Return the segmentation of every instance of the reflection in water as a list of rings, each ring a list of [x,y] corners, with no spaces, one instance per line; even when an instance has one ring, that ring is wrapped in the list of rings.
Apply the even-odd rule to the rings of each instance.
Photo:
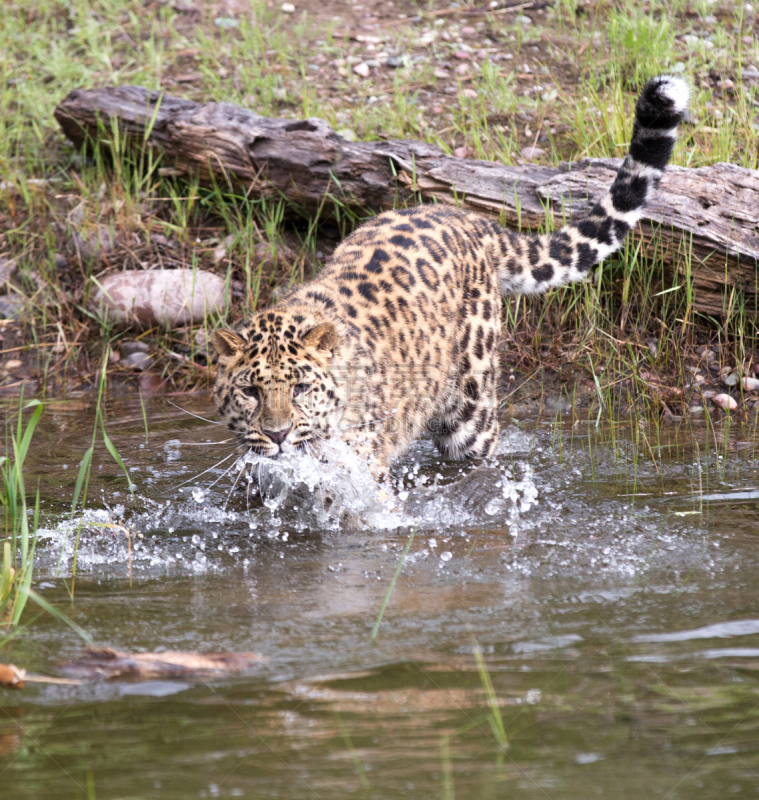
[[[653,433],[639,450],[625,431],[506,425],[497,457],[483,465],[443,464],[424,441],[394,470],[391,497],[378,494],[357,465],[339,458],[332,465],[306,459],[254,465],[264,497],[231,490],[237,476],[228,460],[201,475],[231,452],[222,432],[156,401],[148,410],[148,443],[139,403],[124,401],[108,408],[107,426],[139,489],[134,498],[105,453],[96,453],[90,509],[79,519],[65,521],[85,436],[93,421],[85,410],[58,403],[47,412],[31,468],[41,481],[43,527],[34,587],[101,642],[126,650],[254,651],[269,658],[265,667],[208,684],[185,681],[97,681],[78,686],[40,686],[0,695],[0,781],[6,798],[133,797],[357,797],[558,798],[619,797],[718,798],[756,794],[759,789],[759,595],[754,510],[736,488],[757,484],[759,473],[752,452],[716,459],[716,432]],[[46,615],[4,649],[2,657],[34,671],[55,674],[60,662],[81,652],[77,635]],[[369,637],[412,528],[417,532],[384,614],[376,643]],[[72,606],[67,589],[78,541],[76,596]],[[498,713],[509,743],[505,751],[494,733]],[[481,651],[489,680],[477,670],[477,651]]]

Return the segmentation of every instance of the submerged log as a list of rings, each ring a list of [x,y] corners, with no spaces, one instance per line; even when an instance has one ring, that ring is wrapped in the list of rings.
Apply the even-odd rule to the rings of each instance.
[[[555,225],[581,216],[592,202],[607,190],[621,161],[617,159],[588,159],[555,167],[506,165],[447,156],[431,144],[406,140],[348,142],[318,117],[299,121],[263,117],[230,103],[199,103],[134,86],[72,91],[55,109],[55,116],[68,138],[77,146],[108,143],[116,124],[128,146],[156,148],[161,154],[161,174],[200,178],[201,182],[233,187],[256,197],[284,197],[305,212],[333,213],[338,204],[359,212],[384,210],[404,203],[437,202],[456,204],[498,217],[511,229],[544,229],[547,213]],[[696,169],[670,166],[638,229],[645,248],[652,257],[663,260],[676,283],[691,274],[694,284],[694,307],[700,313],[723,317],[743,303],[749,315],[759,318],[759,171],[723,163]]]

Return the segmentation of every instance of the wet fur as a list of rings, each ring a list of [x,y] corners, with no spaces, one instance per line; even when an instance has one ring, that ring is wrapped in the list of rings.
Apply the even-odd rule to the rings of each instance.
[[[314,281],[298,287],[279,303],[239,323],[233,331],[218,331],[213,335],[221,366],[213,394],[218,410],[244,449],[273,457],[284,449],[317,446],[320,439],[339,435],[367,459],[378,477],[422,432],[429,432],[444,455],[453,458],[485,457],[493,452],[498,436],[497,397],[502,294],[537,293],[587,277],[593,267],[620,247],[628,231],[637,223],[668,162],[688,98],[688,87],[680,78],[660,76],[649,81],[638,100],[630,150],[608,192],[582,221],[549,235],[521,235],[505,229],[491,219],[459,208],[430,205],[380,214],[346,238]]]

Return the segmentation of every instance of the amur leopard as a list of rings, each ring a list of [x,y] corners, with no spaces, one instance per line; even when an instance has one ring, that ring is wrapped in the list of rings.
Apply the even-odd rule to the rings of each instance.
[[[455,459],[484,457],[493,453],[498,437],[497,398],[502,294],[539,293],[560,285],[585,279],[593,267],[619,248],[657,186],[672,152],[689,96],[687,84],[678,77],[662,75],[649,80],[638,99],[630,148],[610,189],[582,221],[546,235],[524,235],[507,230],[493,220],[467,210],[434,204],[379,214],[347,237],[315,279],[292,290],[283,300],[226,330],[217,330],[212,337],[220,362],[213,396],[218,410],[244,451],[272,457],[289,450],[315,448],[325,439],[338,436],[365,458],[378,479],[421,433],[429,433],[444,456]]]

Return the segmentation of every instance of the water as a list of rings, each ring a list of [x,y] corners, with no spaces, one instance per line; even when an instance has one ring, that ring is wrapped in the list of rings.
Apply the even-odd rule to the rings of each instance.
[[[345,470],[308,461],[257,466],[267,497],[250,499],[234,484],[233,458],[192,481],[232,451],[225,430],[182,414],[159,398],[147,405],[148,441],[139,403],[126,396],[108,405],[107,427],[138,489],[133,496],[103,447],[96,452],[87,513],[74,524],[65,522],[81,457],[90,440],[94,413],[87,399],[50,404],[28,465],[40,481],[43,524],[34,588],[101,643],[125,650],[254,651],[268,660],[249,672],[204,682],[183,680],[99,681],[78,686],[30,685],[22,692],[0,691],[0,796],[4,798],[424,798],[753,797],[759,795],[759,557],[756,534],[759,467],[744,430],[699,426],[687,431],[643,429],[636,442],[622,427],[523,421],[504,426],[499,455],[477,468],[440,463],[429,443],[421,442],[395,471],[390,494],[377,494],[354,463]],[[73,631],[49,615],[40,615],[0,653],[0,659],[46,675],[60,675],[59,662],[82,653],[82,643]],[[412,530],[414,538],[374,640],[371,632]],[[496,696],[490,702],[476,661],[479,650]],[[78,536],[75,604],[67,599]],[[213,414],[201,400],[179,398],[194,413]],[[493,707],[501,718],[509,746],[499,745]]]

